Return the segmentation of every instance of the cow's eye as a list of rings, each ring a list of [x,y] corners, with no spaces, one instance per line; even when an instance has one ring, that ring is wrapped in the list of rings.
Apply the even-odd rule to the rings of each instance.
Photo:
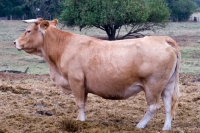
[[[32,31],[28,30],[27,29],[27,33],[30,33]]]

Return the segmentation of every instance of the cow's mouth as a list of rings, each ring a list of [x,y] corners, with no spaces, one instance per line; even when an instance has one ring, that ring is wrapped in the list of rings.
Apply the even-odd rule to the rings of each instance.
[[[16,43],[14,41],[14,47],[17,48],[18,51],[20,51],[22,50],[16,47]]]
[[[35,53],[38,51],[36,48],[24,48],[20,50],[24,50],[25,52],[30,54]]]

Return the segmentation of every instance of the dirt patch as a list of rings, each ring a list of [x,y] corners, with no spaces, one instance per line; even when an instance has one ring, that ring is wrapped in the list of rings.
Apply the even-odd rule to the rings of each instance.
[[[161,101],[161,106],[154,118],[150,121],[145,129],[140,129],[134,128],[143,116],[146,110],[147,105],[144,97],[144,93],[140,93],[140,94],[127,100],[116,100],[114,101],[102,99],[103,98],[90,94],[89,94],[85,112],[86,116],[86,121],[84,122],[75,121],[77,114],[77,108],[76,108],[73,95],[65,95],[59,90],[49,78],[49,74],[41,75],[15,74],[8,73],[0,73],[0,132],[4,133],[23,132],[36,133],[41,132],[45,133],[54,132],[85,132],[90,133],[97,132],[95,133],[119,132],[117,133],[125,132],[150,133],[161,132],[164,122],[165,117],[163,105]],[[179,104],[179,108],[177,112],[176,118],[172,123],[172,132],[189,132],[196,133],[200,132],[200,82],[195,80],[200,78],[198,75],[190,75],[180,74],[180,83],[181,95]]]
[[[16,94],[20,94],[31,93],[28,91],[26,90],[28,89],[22,88],[19,86],[15,87],[15,88],[11,86],[3,85],[2,86],[1,84],[0,89],[1,92],[5,92],[9,91]]]

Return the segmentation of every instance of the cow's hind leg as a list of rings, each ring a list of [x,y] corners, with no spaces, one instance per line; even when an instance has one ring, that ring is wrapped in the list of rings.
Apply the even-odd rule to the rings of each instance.
[[[171,128],[172,114],[171,116],[172,112],[171,113],[172,105],[172,98],[174,90],[175,85],[175,81],[173,80],[172,79],[174,78],[172,78],[167,85],[164,89],[162,93],[162,98],[164,105],[165,109],[166,117],[164,125],[165,126],[161,129],[164,130],[170,130]]]
[[[144,116],[140,122],[138,123],[136,127],[139,128],[145,128],[145,127],[150,120],[156,113],[157,109],[161,108],[160,107],[159,102],[159,100],[161,93],[160,91],[155,89],[155,88],[152,89],[148,87],[149,88],[145,88],[145,94],[148,106],[147,110]]]
[[[76,104],[78,108],[78,116],[76,120],[85,121],[85,112],[84,114],[85,109],[85,105],[87,98],[87,93],[85,92],[84,83],[85,82],[74,80],[69,80],[70,86],[73,92],[75,98]]]

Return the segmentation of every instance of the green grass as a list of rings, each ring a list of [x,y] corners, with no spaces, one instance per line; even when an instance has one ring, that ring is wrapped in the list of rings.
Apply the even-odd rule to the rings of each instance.
[[[20,36],[29,24],[18,21],[5,21],[1,20],[0,23],[0,70],[13,70],[24,71],[28,66],[29,68],[28,74],[44,74],[49,73],[49,69],[47,65],[41,57],[30,55],[22,51],[17,51],[12,42]],[[181,73],[196,74],[200,74],[200,23],[183,22],[181,23],[169,23],[167,27],[163,29],[159,30],[155,33],[151,32],[143,32],[147,35],[167,35],[173,37],[180,44],[181,48],[182,57],[181,66]],[[79,34],[83,34],[91,36],[106,36],[106,33],[104,31],[94,28],[84,29],[81,31],[76,27],[72,28],[64,27],[64,30],[67,30],[71,32]],[[58,28],[62,27],[62,24],[58,24]],[[123,28],[121,34],[124,34],[125,30]]]
[[[196,74],[200,74],[200,48],[198,47],[199,48],[191,47],[181,47],[182,58],[181,67],[181,73]]]
[[[181,47],[182,58],[185,59],[191,59],[192,58],[193,59],[200,58],[200,48],[190,47]]]
[[[22,51],[18,51],[17,49],[13,48],[15,46],[11,45],[6,47],[4,46],[10,44],[5,42],[4,43],[0,42],[0,71],[3,70],[10,70],[25,71],[28,66],[29,68],[28,73],[31,74],[44,74],[48,73],[49,70],[47,65],[42,58],[34,55],[30,55]]]
[[[13,42],[0,42],[0,71],[3,70],[15,70],[24,72],[28,66],[29,68],[28,73],[31,74],[45,74],[49,72],[48,66],[47,65],[44,61],[43,58],[33,55],[30,55],[26,53],[23,51],[19,51],[15,48],[14,47]]]
[[[199,31],[200,33],[199,28],[200,30],[200,23],[198,22],[171,22],[173,23],[168,23],[166,27],[163,29],[157,30],[156,33],[151,33],[152,36],[152,34],[159,35],[164,35],[173,36],[171,37],[176,36],[191,36],[195,35],[196,36],[200,36]]]
[[[1,20],[0,23],[0,41],[12,42],[20,36],[29,24],[23,23],[20,21],[7,21]]]

